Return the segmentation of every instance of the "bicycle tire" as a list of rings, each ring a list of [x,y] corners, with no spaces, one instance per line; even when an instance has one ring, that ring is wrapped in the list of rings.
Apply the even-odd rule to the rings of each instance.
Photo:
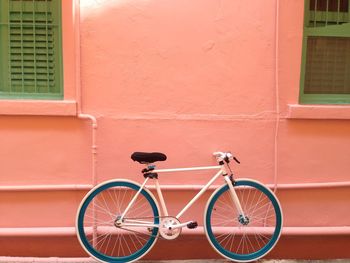
[[[241,204],[244,213],[247,219],[244,222],[237,211],[230,195],[229,188],[227,184],[217,189],[208,200],[204,215],[204,229],[209,242],[214,249],[225,258],[240,262],[248,262],[256,260],[264,256],[271,251],[277,243],[282,231],[283,219],[282,210],[278,200],[272,191],[259,182],[249,179],[240,179],[235,182],[234,187]],[[247,208],[251,205],[253,207]]]
[[[152,229],[144,227],[140,228],[136,231],[126,228],[116,228],[114,224],[117,217],[121,215],[135,193],[142,187],[137,183],[127,180],[112,180],[101,183],[88,192],[81,202],[77,212],[76,223],[76,228],[77,236],[81,245],[88,254],[95,259],[101,262],[112,262],[116,263],[125,262],[132,262],[137,260],[144,256],[153,246],[157,239],[159,232],[157,226]],[[156,200],[153,196],[150,191],[144,188],[125,217],[140,218],[151,218],[154,224],[159,224],[159,208]],[[135,241],[131,239],[137,235],[139,235]],[[136,210],[138,214],[136,217]],[[123,248],[124,243],[125,249]]]

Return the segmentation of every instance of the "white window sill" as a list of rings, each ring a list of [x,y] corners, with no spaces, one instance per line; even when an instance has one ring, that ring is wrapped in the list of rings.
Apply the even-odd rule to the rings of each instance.
[[[350,119],[350,106],[344,105],[339,106],[337,105],[306,105],[292,104],[288,104],[288,110],[287,119]]]
[[[77,105],[76,101],[66,100],[61,101],[49,100],[0,100],[0,115],[25,115],[48,116],[77,116]]]

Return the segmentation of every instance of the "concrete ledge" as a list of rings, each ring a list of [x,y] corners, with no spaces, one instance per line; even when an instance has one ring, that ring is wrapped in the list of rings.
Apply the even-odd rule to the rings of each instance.
[[[69,100],[2,100],[0,103],[0,115],[33,116],[76,116],[77,112],[77,102]]]
[[[350,119],[350,107],[346,105],[306,105],[292,104],[288,104],[288,111],[287,118],[290,119]]]
[[[53,237],[76,236],[76,231],[75,227],[38,227],[16,228],[0,228],[0,237]],[[289,227],[287,226],[282,228],[282,236],[350,236],[350,226],[327,226],[319,227],[315,226],[303,227]],[[195,229],[191,229],[183,228],[181,235],[195,235],[204,236],[205,234],[203,226],[200,226]]]

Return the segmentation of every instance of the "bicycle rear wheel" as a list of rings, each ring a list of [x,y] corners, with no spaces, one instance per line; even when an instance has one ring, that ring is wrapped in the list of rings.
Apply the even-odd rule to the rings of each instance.
[[[103,183],[97,186],[88,193],[82,201],[77,213],[76,225],[77,235],[81,245],[90,256],[102,262],[132,262],[137,260],[146,254],[153,246],[158,236],[158,227],[137,226],[142,222],[157,225],[159,224],[159,210],[156,201],[150,192],[146,189],[142,190],[124,218],[125,222],[133,220],[133,222],[137,221],[136,225],[123,226],[116,226],[116,220],[118,220],[132,199],[140,188],[140,185],[127,180],[111,180]]]
[[[216,251],[224,257],[233,260],[241,262],[247,262],[256,260],[264,256],[274,248],[281,234],[283,217],[281,208],[279,203],[272,191],[257,181],[246,179],[241,180],[237,180],[234,186],[237,195],[243,210],[245,219],[239,214],[231,197],[228,185],[224,185],[220,188],[216,190],[208,201],[204,217],[204,226],[207,237],[210,243]]]

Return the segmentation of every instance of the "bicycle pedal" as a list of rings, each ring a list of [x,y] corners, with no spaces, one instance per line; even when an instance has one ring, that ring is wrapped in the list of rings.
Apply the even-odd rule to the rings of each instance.
[[[193,222],[191,222],[187,224],[187,228],[190,229],[196,229],[194,228],[198,227],[198,223],[195,221]]]

